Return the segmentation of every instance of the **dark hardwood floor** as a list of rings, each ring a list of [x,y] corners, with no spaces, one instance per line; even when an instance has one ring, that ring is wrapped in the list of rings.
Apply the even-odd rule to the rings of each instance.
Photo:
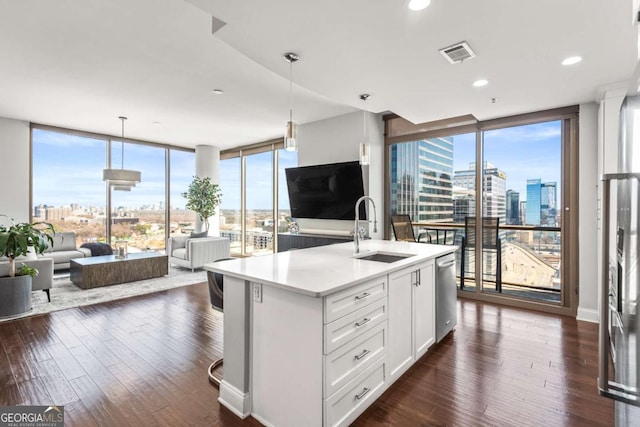
[[[241,420],[217,403],[218,390],[209,384],[206,371],[211,361],[221,354],[222,315],[211,309],[205,283],[143,296],[0,323],[0,405],[64,405],[68,426],[133,426],[162,425],[242,426],[260,425],[253,419]],[[459,303],[459,325],[456,331],[432,349],[354,423],[358,426],[428,426],[457,425],[560,426],[613,425],[613,403],[597,395],[597,326],[569,318],[464,300]]]

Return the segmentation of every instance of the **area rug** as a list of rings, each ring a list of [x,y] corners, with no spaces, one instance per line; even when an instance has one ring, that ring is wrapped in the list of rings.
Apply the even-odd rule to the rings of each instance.
[[[46,293],[41,291],[32,292],[32,310],[25,314],[13,317],[0,319],[0,322],[8,320],[14,320],[18,318],[36,315],[82,306],[116,300],[155,292],[203,282],[207,280],[206,271],[202,270],[193,272],[189,269],[171,267],[168,275],[158,278],[84,290],[77,287],[70,281],[68,273],[55,276],[53,287],[50,291],[51,297],[51,302],[47,301]]]

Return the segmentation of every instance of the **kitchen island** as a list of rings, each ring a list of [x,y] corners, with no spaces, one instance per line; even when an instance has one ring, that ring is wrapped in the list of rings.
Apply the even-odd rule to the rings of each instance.
[[[224,378],[220,386],[219,402],[241,417],[251,415],[265,425],[284,426],[325,426],[348,425],[373,402],[419,358],[426,353],[435,340],[434,258],[455,252],[455,246],[372,240],[360,242],[360,254],[355,254],[352,242],[249,258],[245,258],[206,264],[206,270],[224,274]]]

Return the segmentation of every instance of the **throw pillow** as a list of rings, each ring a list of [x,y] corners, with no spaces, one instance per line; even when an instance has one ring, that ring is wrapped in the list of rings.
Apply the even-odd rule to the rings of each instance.
[[[196,233],[192,232],[190,234],[190,238],[202,238],[207,237],[208,233],[208,231],[204,231],[200,233]]]

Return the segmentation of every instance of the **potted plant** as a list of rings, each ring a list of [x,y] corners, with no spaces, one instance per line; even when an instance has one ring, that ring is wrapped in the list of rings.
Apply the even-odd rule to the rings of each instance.
[[[49,245],[54,245],[52,236],[55,232],[52,225],[44,222],[31,223],[17,223],[11,218],[3,214],[0,217],[9,218],[10,226],[0,225],[0,255],[8,258],[8,277],[0,277],[0,317],[12,316],[31,310],[31,278],[38,274],[37,270],[24,264],[16,270],[16,257],[25,256],[29,253],[31,246],[37,255],[43,253]]]
[[[187,199],[186,207],[196,213],[205,226],[206,235],[209,229],[209,223],[208,219],[215,214],[215,211],[221,200],[221,193],[218,185],[211,182],[209,177],[202,178],[195,176],[192,182],[189,186],[187,192],[182,193],[182,197]]]

